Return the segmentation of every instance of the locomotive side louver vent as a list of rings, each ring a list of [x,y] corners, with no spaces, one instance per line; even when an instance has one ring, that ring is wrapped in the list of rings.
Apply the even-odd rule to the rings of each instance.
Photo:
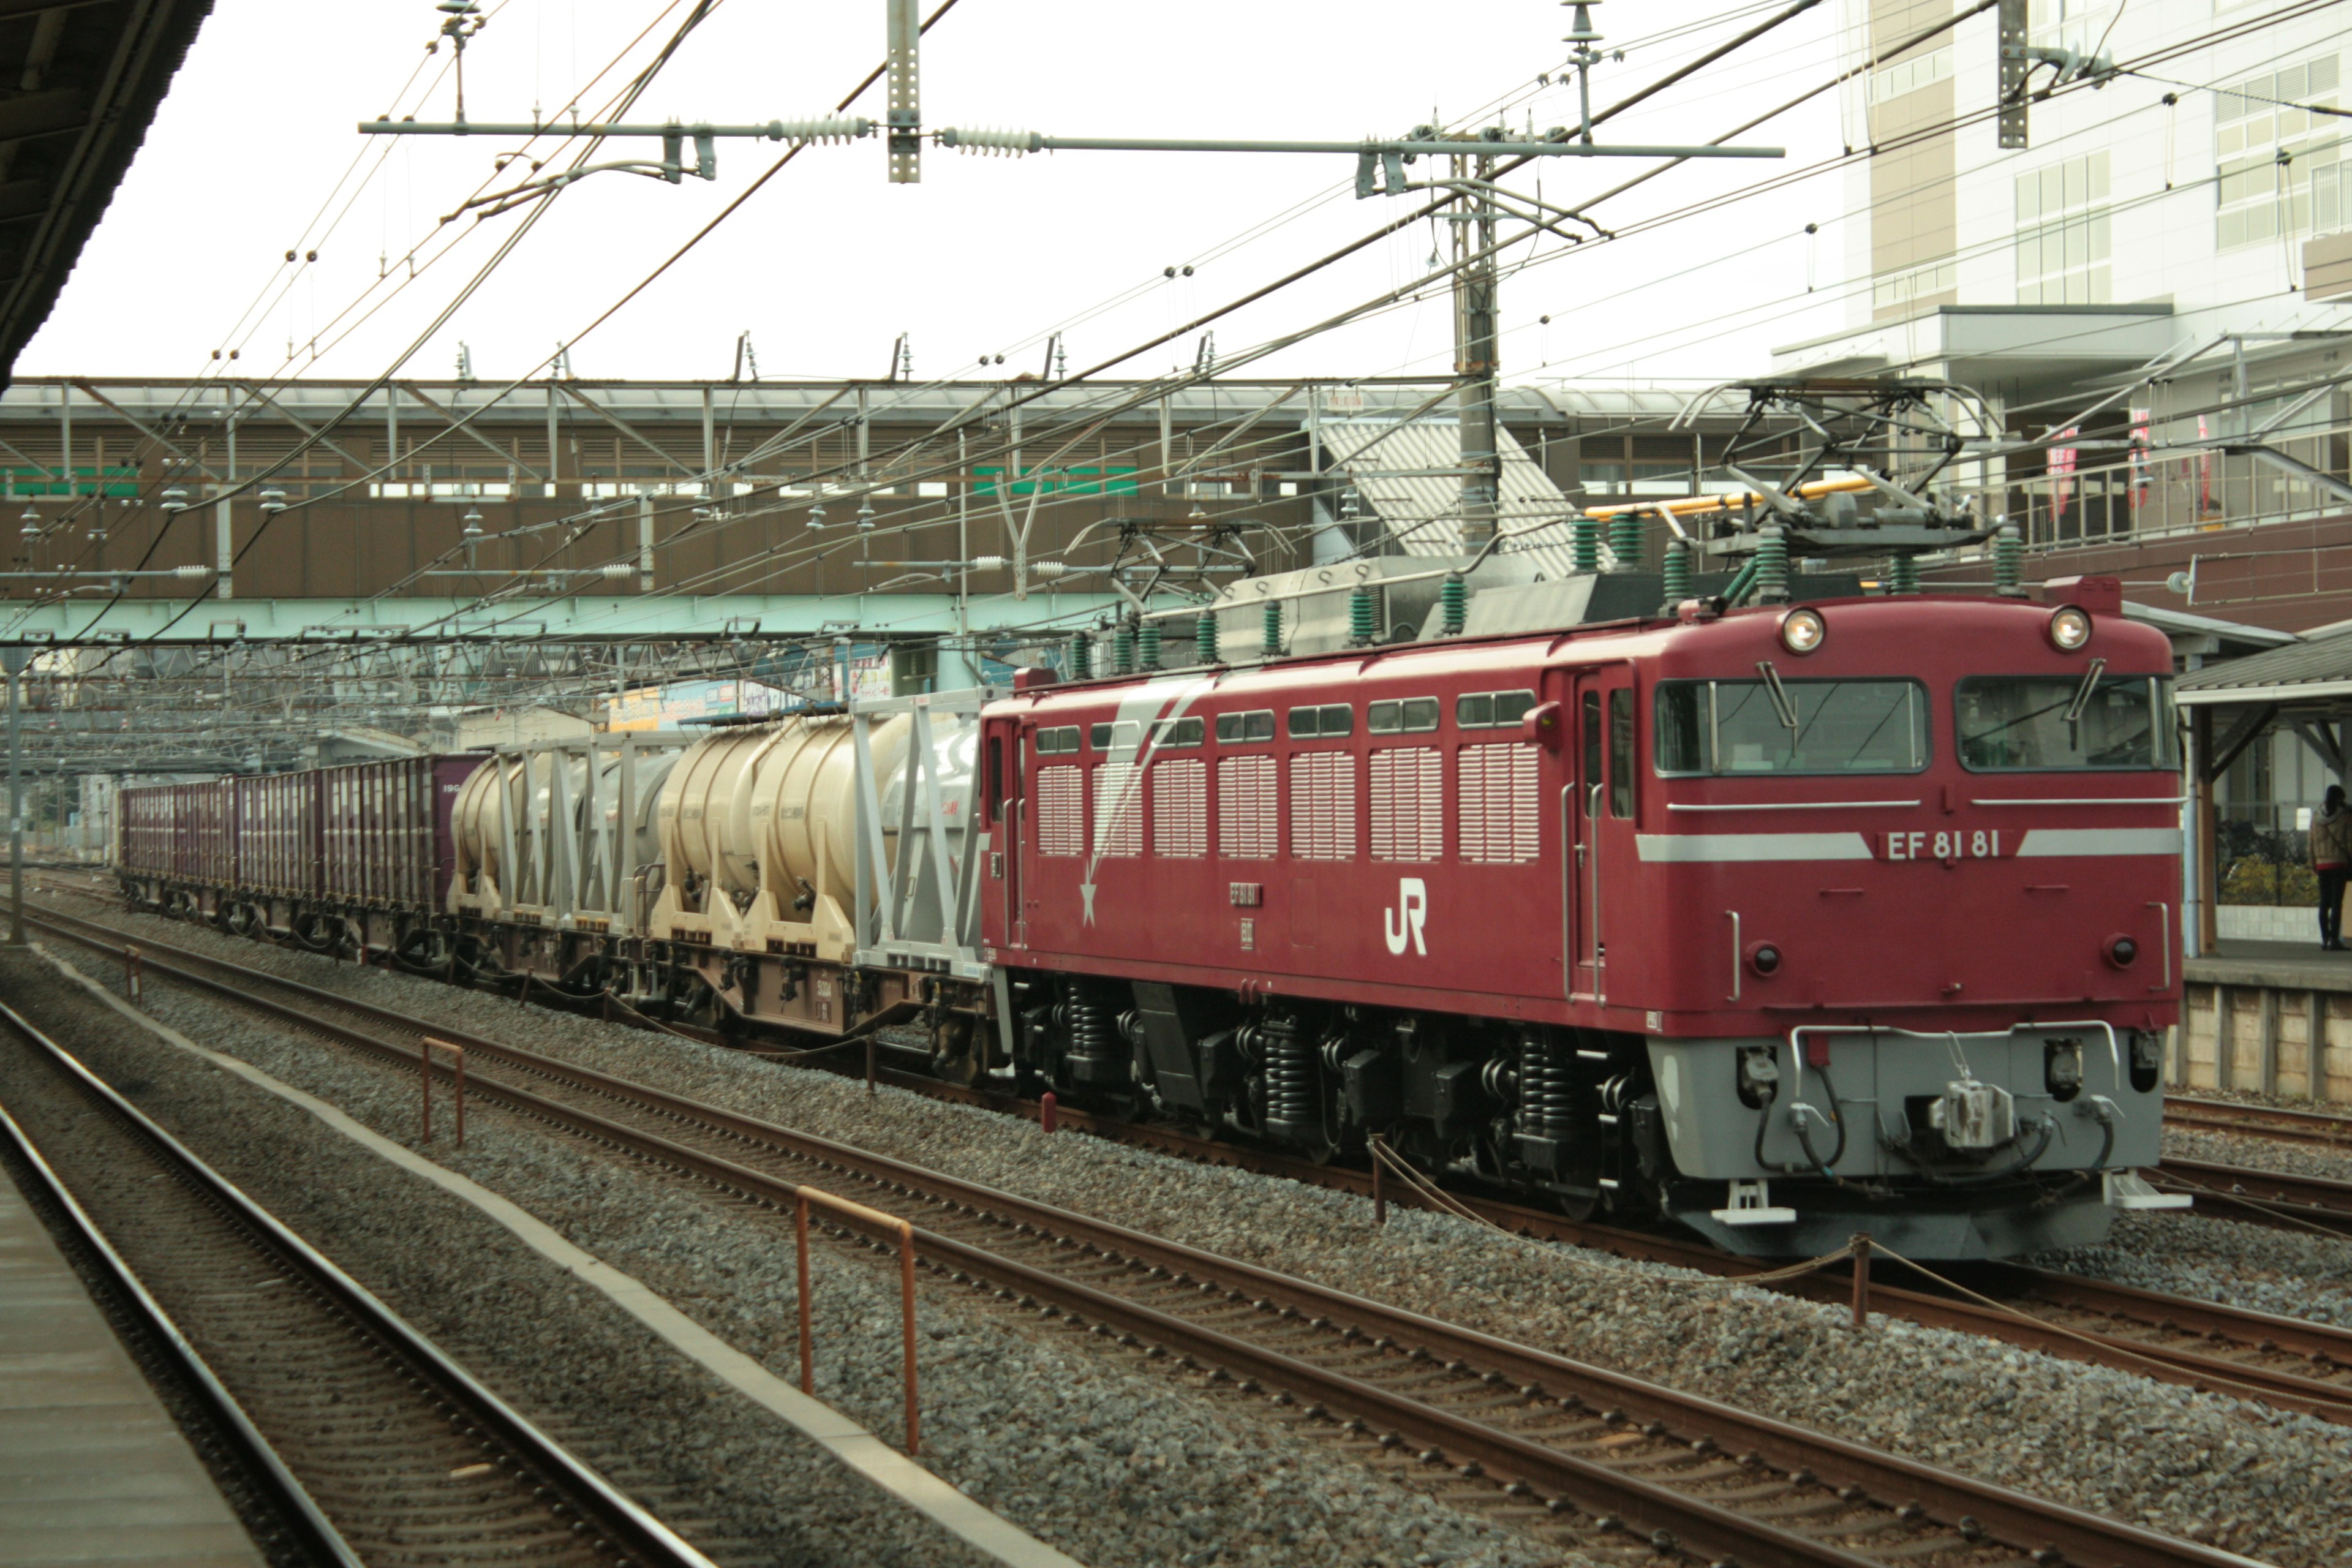
[[[1227,859],[1272,859],[1277,852],[1277,778],[1276,760],[1265,754],[1221,757],[1218,763],[1219,822],[1219,854]]]
[[[1370,761],[1370,853],[1376,861],[1423,862],[1438,860],[1443,853],[1444,821],[1442,756],[1435,749],[1401,748],[1375,752]]]
[[[1290,762],[1292,857],[1307,860],[1349,860],[1357,854],[1354,758],[1348,752],[1328,752],[1294,754]]]
[[[1459,754],[1459,855],[1465,862],[1489,864],[1521,863],[1535,860],[1539,850],[1537,756],[1533,748],[1519,743],[1465,747]]]
[[[1094,768],[1094,798],[1097,857],[1112,858],[1139,857],[1142,851],[1141,772],[1134,762],[1108,760]]]
[[[1037,827],[1040,856],[1076,858],[1085,854],[1085,820],[1082,780],[1077,766],[1057,765],[1040,769],[1037,775]]]
[[[1205,763],[1196,758],[1158,762],[1151,770],[1153,853],[1157,857],[1177,858],[1204,858],[1207,847]]]

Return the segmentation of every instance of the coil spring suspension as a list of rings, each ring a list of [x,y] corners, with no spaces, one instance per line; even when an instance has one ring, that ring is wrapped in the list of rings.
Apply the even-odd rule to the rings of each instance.
[[[1112,1023],[1105,1008],[1081,994],[1073,995],[1065,1005],[1064,1019],[1067,1034],[1069,1054],[1074,1057],[1098,1058],[1113,1055]]]
[[[1572,1083],[1566,1051],[1541,1031],[1529,1029],[1521,1036],[1519,1056],[1519,1132],[1550,1139],[1569,1136],[1572,1128]]]
[[[1276,1135],[1304,1139],[1319,1132],[1321,1124],[1314,1047],[1301,1036],[1295,1019],[1270,1018],[1264,1028],[1268,1131]]]

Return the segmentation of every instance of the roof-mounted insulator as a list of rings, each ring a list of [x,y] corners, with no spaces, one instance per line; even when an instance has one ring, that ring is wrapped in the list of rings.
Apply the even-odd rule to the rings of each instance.
[[[1040,133],[1013,130],[947,128],[937,133],[940,144],[970,153],[1016,157],[1044,150],[1044,139]]]
[[[876,124],[868,118],[826,117],[808,120],[771,121],[765,129],[769,140],[803,142],[834,143],[866,138],[873,133]]]

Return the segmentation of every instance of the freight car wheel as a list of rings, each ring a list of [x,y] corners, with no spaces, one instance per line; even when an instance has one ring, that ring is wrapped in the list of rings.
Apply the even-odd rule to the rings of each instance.
[[[448,973],[453,962],[454,950],[446,933],[430,928],[419,928],[409,931],[400,940],[394,952],[395,961],[405,970],[423,975],[437,976]]]

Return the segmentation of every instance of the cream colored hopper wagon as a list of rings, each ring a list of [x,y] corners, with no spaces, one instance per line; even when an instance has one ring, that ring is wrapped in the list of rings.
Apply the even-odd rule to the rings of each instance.
[[[667,875],[645,932],[656,941],[685,941],[754,953],[787,953],[846,965],[860,945],[852,910],[856,899],[856,805],[859,788],[852,720],[842,716],[814,716],[717,732],[688,749],[670,772],[656,807],[657,834]],[[901,713],[869,721],[868,744],[886,863],[897,865],[913,720]],[[929,721],[950,859],[960,867],[977,739],[975,727],[934,712]]]
[[[461,788],[450,817],[457,862],[448,899],[450,912],[488,918],[531,916],[547,924],[572,924],[602,929],[617,913],[634,916],[644,909],[647,887],[659,885],[659,845],[654,824],[655,804],[681,752],[601,740],[535,746],[525,752],[498,754],[477,769]]]

